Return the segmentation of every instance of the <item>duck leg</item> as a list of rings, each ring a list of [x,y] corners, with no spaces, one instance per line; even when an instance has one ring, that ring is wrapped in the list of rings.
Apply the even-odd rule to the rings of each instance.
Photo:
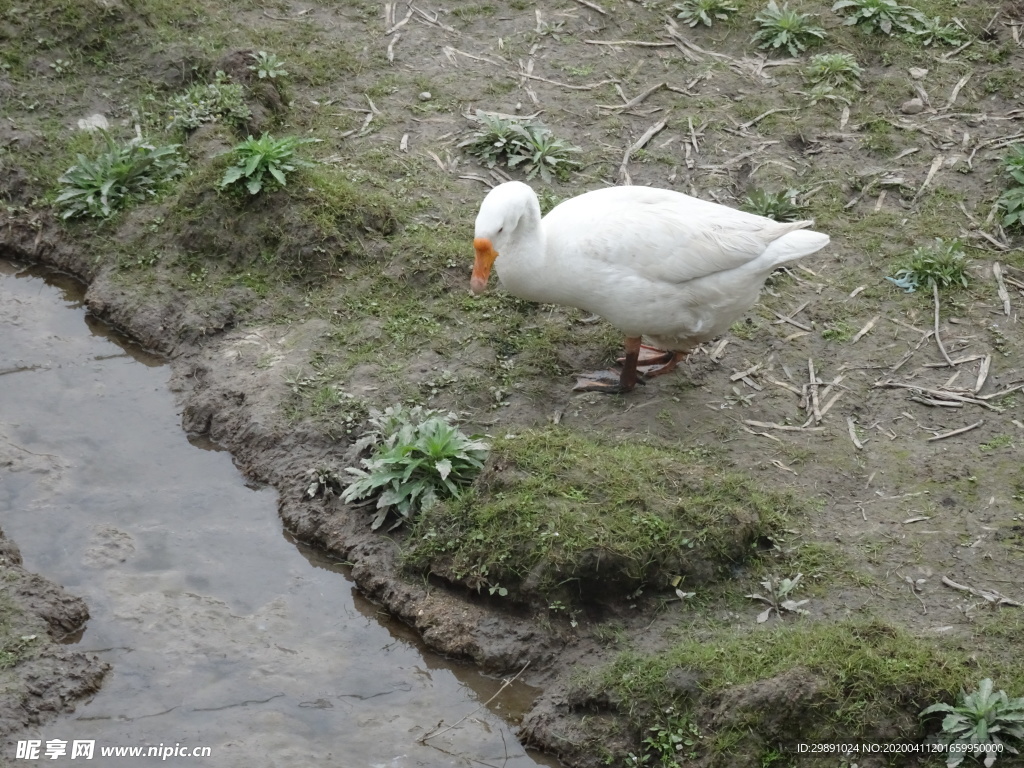
[[[625,342],[626,354],[622,360],[623,366],[621,372],[610,370],[598,371],[580,375],[572,391],[592,391],[613,394],[628,392],[635,388],[637,383],[645,383],[638,376],[637,367],[642,345],[640,337],[627,337]]]

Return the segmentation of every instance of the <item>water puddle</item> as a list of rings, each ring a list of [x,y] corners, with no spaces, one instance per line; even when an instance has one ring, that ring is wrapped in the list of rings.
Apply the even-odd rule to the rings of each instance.
[[[0,261],[0,459],[14,459],[0,474],[0,504],[5,532],[19,545],[26,565],[87,600],[92,616],[76,647],[97,653],[113,665],[100,692],[71,715],[17,738],[92,740],[99,746],[211,746],[212,758],[169,758],[163,763],[226,766],[432,766],[497,765],[515,767],[558,764],[522,750],[505,721],[523,711],[537,691],[516,686],[426,747],[415,740],[442,720],[453,724],[498,691],[502,682],[424,651],[408,629],[356,594],[341,565],[283,534],[273,489],[248,487],[227,453],[186,440],[161,362],[86,314],[78,285],[68,278]],[[38,764],[60,765],[67,757]]]

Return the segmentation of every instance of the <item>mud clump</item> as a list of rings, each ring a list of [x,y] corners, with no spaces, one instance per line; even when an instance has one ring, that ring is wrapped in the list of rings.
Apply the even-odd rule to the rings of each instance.
[[[715,704],[709,708],[708,725],[716,730],[727,729],[747,729],[752,748],[742,750],[753,756],[761,754],[765,747],[782,743],[792,746],[810,739],[813,720],[812,710],[824,703],[824,683],[806,668],[794,667],[775,677],[732,688],[722,693]]]
[[[7,587],[0,601],[0,735],[4,740],[4,749],[13,754],[14,748],[7,740],[8,736],[24,728],[43,724],[60,714],[74,711],[77,702],[97,692],[110,666],[95,656],[72,650],[60,643],[83,629],[90,614],[83,600],[66,592],[63,588],[24,570],[17,546],[0,531],[0,579]]]
[[[219,71],[229,76],[232,81],[246,86],[247,102],[251,115],[245,126],[246,131],[252,135],[257,136],[269,129],[280,115],[286,111],[286,106],[281,93],[276,84],[272,80],[262,79],[251,68],[256,52],[251,50],[240,50],[228,54],[217,61],[211,73],[211,80]]]

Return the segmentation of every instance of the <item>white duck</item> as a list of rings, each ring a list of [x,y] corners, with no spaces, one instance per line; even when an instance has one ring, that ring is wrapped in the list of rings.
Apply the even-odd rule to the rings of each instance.
[[[527,184],[513,181],[496,186],[484,199],[475,223],[475,260],[470,289],[477,295],[486,289],[492,265],[505,289],[517,297],[532,301],[572,306],[603,317],[626,335],[626,354],[621,372],[603,371],[582,375],[575,389],[611,392],[632,391],[638,380],[638,362],[645,377],[666,373],[699,344],[721,335],[755,303],[766,279],[777,267],[818,251],[829,243],[829,236],[805,229],[812,221],[782,223],[668,190],[636,186],[612,187],[589,192],[561,203],[542,219],[537,196]],[[641,345],[645,335],[657,348]],[[647,354],[640,360],[642,346]]]

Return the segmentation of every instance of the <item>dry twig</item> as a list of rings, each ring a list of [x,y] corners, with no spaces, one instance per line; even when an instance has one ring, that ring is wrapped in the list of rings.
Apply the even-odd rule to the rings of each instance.
[[[856,433],[855,424],[853,417],[847,417],[848,430],[851,439],[853,443],[858,450],[863,450],[864,447],[857,437]]]
[[[939,308],[938,286],[936,281],[932,282],[934,302],[934,336],[938,347],[949,367],[954,367],[954,363],[950,358],[940,337],[939,332],[940,313]]]
[[[1010,317],[1011,310],[1010,298],[1002,274],[1000,262],[995,262],[992,268],[995,279],[997,283],[998,293],[1003,305],[1004,314]]]
[[[626,101],[621,105],[597,105],[598,108],[613,111],[624,111],[632,108],[640,104],[649,96],[659,90],[666,87],[666,83],[662,82],[651,87],[641,93],[632,99]]]
[[[986,400],[1007,394],[1010,390],[986,396],[972,397],[948,391],[933,389],[916,384],[888,381],[876,382],[875,387],[896,388],[903,388],[930,395],[935,398],[945,400],[951,400],[978,405],[997,412],[1003,410],[990,405]]]
[[[960,584],[951,580],[947,576],[942,576],[942,583],[952,588],[970,593],[996,605],[1009,605],[1015,607],[1024,607],[1022,603],[1008,598],[993,590],[983,590]]]
[[[773,429],[782,431],[805,432],[824,432],[824,427],[810,427],[783,425],[771,422],[764,422],[753,420],[744,420],[744,424],[764,429]]]
[[[813,363],[813,359],[809,357],[808,361],[809,383],[809,390],[814,421],[820,423],[822,416],[820,408],[818,384]]]
[[[924,191],[929,185],[940,168],[941,168],[944,161],[944,156],[940,154],[934,158],[924,181],[912,200],[912,203],[917,201]]]
[[[633,154],[645,146],[655,135],[665,128],[668,120],[662,120],[652,126],[629,148],[625,151],[619,170],[619,182],[623,185],[630,185],[632,182],[627,167],[630,159]]]
[[[980,392],[984,385],[988,375],[992,359],[992,355],[986,355],[983,359],[979,369],[979,372],[976,383],[973,390],[975,394]]]
[[[526,71],[521,71],[516,75],[508,75],[514,78],[524,78],[547,83],[572,90],[577,90],[584,91],[593,90],[607,84],[620,82],[614,79],[604,80],[596,83],[585,85],[574,85],[560,82],[532,74]]]
[[[880,318],[880,315],[876,315],[859,331],[855,334],[850,343],[855,343],[858,341],[872,329]]]
[[[607,41],[589,40],[585,40],[585,44],[615,46],[629,46],[652,47],[672,47],[676,44],[668,42],[654,42],[630,40]]]
[[[972,77],[973,73],[969,73],[961,78],[954,87],[947,104],[944,109],[950,109],[955,102],[961,90]]]
[[[741,131],[749,128],[769,116],[776,113],[783,112],[796,111],[798,108],[774,108],[768,110],[754,118],[740,125],[739,128]]]
[[[966,433],[980,426],[984,423],[982,419],[973,424],[947,432],[935,435],[927,440],[929,442],[941,440]]]
[[[411,18],[413,14],[412,8],[410,7],[405,17],[400,21],[396,23],[394,20],[394,3],[387,3],[385,7],[386,15],[385,23],[388,25],[384,33],[385,36],[392,34],[405,25]]]

